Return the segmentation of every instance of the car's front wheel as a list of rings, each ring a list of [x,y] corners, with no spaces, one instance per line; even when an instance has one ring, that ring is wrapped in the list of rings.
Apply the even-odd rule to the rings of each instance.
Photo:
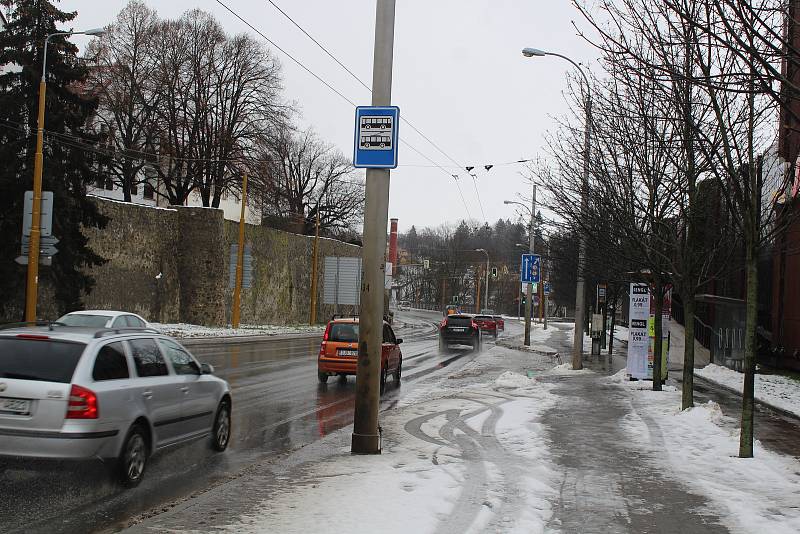
[[[402,371],[402,358],[400,358],[399,362],[394,374],[394,378],[395,382],[399,383],[401,381]]]
[[[381,368],[380,377],[380,394],[382,395],[384,392],[386,387],[387,377],[387,369],[384,367]]]
[[[231,425],[231,411],[230,404],[226,399],[220,402],[212,431],[212,448],[219,452],[225,451],[230,441]]]
[[[128,432],[124,442],[120,456],[118,459],[118,472],[122,485],[126,487],[135,487],[141,482],[146,468],[148,454],[147,435],[145,429],[139,424],[135,424]]]

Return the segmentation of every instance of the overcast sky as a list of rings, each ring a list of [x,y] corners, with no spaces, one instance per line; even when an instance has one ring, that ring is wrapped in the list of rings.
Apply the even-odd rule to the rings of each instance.
[[[402,122],[400,137],[443,167],[442,171],[401,142],[398,168],[391,173],[390,217],[399,217],[400,231],[457,221],[468,216],[483,223],[478,194],[490,225],[499,218],[516,218],[513,207],[503,205],[503,200],[531,194],[522,176],[523,166],[500,164],[544,155],[544,133],[554,127],[553,117],[567,112],[563,95],[569,63],[557,58],[524,58],[519,51],[526,45],[558,52],[591,66],[597,53],[577,35],[571,21],[585,26],[569,0],[398,0],[396,14],[393,99],[402,115],[448,154],[444,155]],[[370,86],[371,85],[375,0],[272,0]],[[339,67],[266,0],[223,0],[228,6],[355,103],[370,105],[370,93]],[[311,125],[321,136],[351,156],[353,149],[354,108],[276,49],[272,49],[282,64],[286,98],[299,104],[302,126]],[[229,33],[252,32],[214,0],[145,0],[164,18],[173,18],[194,7],[212,12]],[[128,0],[61,0],[60,9],[78,11],[75,30],[101,26],[112,22]],[[478,191],[463,166],[476,166]],[[460,174],[463,203],[451,174]],[[487,173],[482,167],[489,163],[496,166]],[[74,38],[81,45],[85,38]]]

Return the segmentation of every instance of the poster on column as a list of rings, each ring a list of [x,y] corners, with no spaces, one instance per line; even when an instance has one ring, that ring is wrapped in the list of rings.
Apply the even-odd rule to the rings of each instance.
[[[630,283],[629,324],[629,337],[627,367],[627,373],[631,378],[644,379],[652,378],[652,363],[648,361],[649,344],[648,323],[650,311],[650,294],[649,287],[645,284]]]

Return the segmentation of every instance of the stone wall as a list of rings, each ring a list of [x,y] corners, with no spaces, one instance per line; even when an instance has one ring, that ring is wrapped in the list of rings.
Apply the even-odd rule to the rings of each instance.
[[[154,322],[182,322],[212,326],[224,326],[230,322],[233,292],[229,287],[229,267],[230,245],[238,241],[238,223],[224,220],[222,210],[192,207],[153,208],[97,198],[99,211],[110,218],[106,229],[85,229],[91,248],[108,260],[105,264],[90,270],[97,282],[95,288],[84,300],[86,309],[119,309],[135,312]],[[309,321],[312,253],[314,238],[280,231],[262,226],[246,225],[246,240],[253,250],[254,287],[242,291],[242,324],[281,324],[304,323]],[[362,248],[330,239],[321,239],[319,256],[318,319],[323,323],[333,312],[333,306],[322,306],[323,276],[321,269],[325,255],[359,256]],[[41,288],[39,309],[53,309],[51,293]],[[339,306],[339,313],[352,313],[352,307]]]
[[[267,227],[246,225],[245,242],[250,245],[253,258],[253,283],[251,288],[242,290],[241,303],[241,322],[247,324],[279,324],[308,322],[310,317],[311,273],[314,237],[279,231]],[[318,267],[318,293],[317,320],[324,323],[333,313],[333,306],[322,305],[324,282],[323,264],[325,256],[361,256],[361,247],[330,239],[321,238],[320,243]],[[225,221],[226,250],[229,257],[231,245],[238,242],[238,222]],[[233,293],[229,286],[230,269],[226,267],[226,318],[230,321]],[[353,306],[339,306],[338,313],[354,313]]]

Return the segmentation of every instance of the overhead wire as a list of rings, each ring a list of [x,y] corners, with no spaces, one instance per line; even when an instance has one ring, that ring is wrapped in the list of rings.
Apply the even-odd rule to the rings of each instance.
[[[296,58],[287,52],[241,16],[221,0],[214,0],[239,20],[296,63],[353,106],[356,108],[356,104],[315,73]],[[339,65],[371,93],[370,87],[340,61],[317,40],[276,4],[270,0],[268,0],[273,6]],[[432,146],[460,167],[460,164],[423,133],[407,119],[401,116],[401,121],[407,124]],[[428,161],[448,176],[453,176],[445,168],[423,153],[402,137],[400,141]],[[456,186],[468,217],[472,217],[458,182],[456,180]]]

